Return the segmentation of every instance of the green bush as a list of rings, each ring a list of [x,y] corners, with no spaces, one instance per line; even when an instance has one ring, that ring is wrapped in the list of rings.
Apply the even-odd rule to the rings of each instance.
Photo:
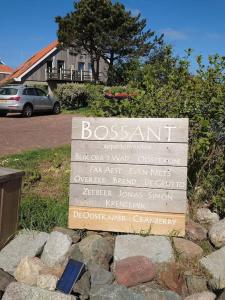
[[[90,97],[88,90],[85,87],[85,85],[77,83],[71,83],[67,84],[59,84],[55,92],[55,93],[59,100],[61,104],[62,108],[69,109],[78,109],[79,107],[83,107],[87,106],[88,102],[88,98]]]
[[[59,84],[55,92],[55,93],[59,100],[61,104],[62,108],[72,110],[77,109],[81,107],[85,107],[89,105],[91,101],[99,96],[101,96],[103,92],[103,86],[99,85],[90,84],[69,83],[65,84]]]
[[[164,66],[163,61],[153,64],[147,64],[143,69],[143,81],[135,83],[136,87],[142,87],[142,92],[137,96],[130,99],[119,100],[111,99],[97,99],[92,104],[94,113],[98,116],[145,117],[158,117],[165,118],[169,117],[182,118],[180,117],[189,118],[189,135],[188,192],[189,198],[194,204],[203,201],[216,210],[223,216],[225,216],[225,194],[223,186],[225,178],[224,171],[224,137],[225,131],[224,112],[225,90],[225,77],[224,73],[225,65],[225,57],[220,57],[217,55],[209,57],[209,63],[208,67],[202,66],[201,57],[196,58],[199,67],[195,76],[190,75],[189,68],[189,62],[185,59],[179,59],[173,60],[169,70]]]

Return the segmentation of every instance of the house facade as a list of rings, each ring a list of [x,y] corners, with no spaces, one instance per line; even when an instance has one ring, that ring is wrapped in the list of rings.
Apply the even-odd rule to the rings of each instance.
[[[6,65],[5,64],[0,58],[0,81],[5,78],[9,76],[11,73],[12,75],[13,70],[12,68]]]
[[[89,55],[84,52],[80,53],[72,49],[60,49],[58,41],[55,41],[38,52],[30,58],[11,74],[0,81],[0,85],[10,84],[14,83],[19,84],[40,84],[47,85],[50,92],[56,88],[58,83],[75,82],[93,82],[94,80],[92,74],[91,63]],[[102,59],[99,64],[100,74],[99,78],[101,82],[106,82],[107,78],[107,65]]]

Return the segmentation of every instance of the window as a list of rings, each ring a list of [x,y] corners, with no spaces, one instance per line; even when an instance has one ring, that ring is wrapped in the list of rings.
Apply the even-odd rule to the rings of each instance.
[[[36,91],[36,89],[34,88],[26,88],[25,90],[24,88],[23,95],[32,96],[37,96]]]
[[[78,70],[79,72],[84,71],[84,62],[78,62]]]
[[[90,76],[92,73],[92,64],[90,63],[88,63],[88,72]]]
[[[43,90],[36,88],[36,92],[38,96],[46,96],[46,94]]]
[[[50,61],[47,61],[47,70],[51,70],[52,68],[52,60],[48,60]]]
[[[18,89],[12,88],[1,88],[0,91],[0,95],[17,95]]]
[[[65,65],[65,62],[62,60],[57,60],[57,68],[59,73],[61,69],[62,70],[63,70]]]

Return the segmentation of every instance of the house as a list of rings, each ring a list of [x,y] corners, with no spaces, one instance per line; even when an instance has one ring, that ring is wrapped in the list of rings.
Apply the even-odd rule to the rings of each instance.
[[[6,65],[5,64],[0,58],[0,81],[11,74],[13,71],[14,70],[10,67]]]
[[[63,49],[59,48],[59,41],[54,41],[46,47],[35,54],[25,62],[11,74],[0,81],[0,85],[10,84],[14,83],[19,84],[47,85],[50,93],[56,88],[58,83],[75,82],[94,82],[92,74],[91,63],[89,55],[84,52],[80,53],[73,48]],[[104,83],[107,79],[107,65],[102,59],[99,64],[100,76],[100,81]]]

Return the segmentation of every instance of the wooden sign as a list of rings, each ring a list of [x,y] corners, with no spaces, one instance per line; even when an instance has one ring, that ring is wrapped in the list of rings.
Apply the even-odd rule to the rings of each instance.
[[[166,119],[156,118],[152,119],[142,118],[73,118],[72,139],[69,222],[69,227],[74,228],[137,233],[144,232],[167,235],[173,234],[183,236],[185,231],[187,172],[188,130],[188,119],[176,119],[170,118]]]

